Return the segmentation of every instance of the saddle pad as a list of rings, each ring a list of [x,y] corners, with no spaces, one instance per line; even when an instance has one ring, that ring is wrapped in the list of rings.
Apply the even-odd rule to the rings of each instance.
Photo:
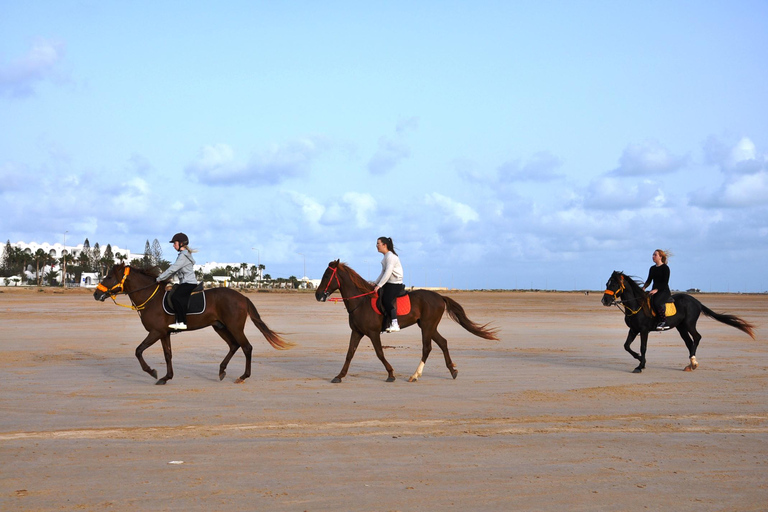
[[[409,294],[396,298],[396,307],[398,315],[407,315],[411,310],[411,305],[410,298]],[[378,296],[374,296],[371,300],[371,305],[374,310],[377,314],[382,314],[376,304]]]
[[[187,315],[194,315],[204,313],[206,305],[205,291],[202,292],[195,292],[190,296]],[[174,316],[175,312],[171,303],[170,304],[169,292],[166,290],[163,300],[163,308],[166,313]]]
[[[670,301],[665,303],[665,316],[668,317],[674,316],[676,313],[676,307],[674,301]],[[652,310],[652,314],[655,318],[657,316],[657,312],[653,308]]]

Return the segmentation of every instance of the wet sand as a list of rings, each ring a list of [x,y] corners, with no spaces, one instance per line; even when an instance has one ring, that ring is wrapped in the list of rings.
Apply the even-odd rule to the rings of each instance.
[[[763,329],[768,319],[768,295],[702,294],[697,296],[709,309],[736,314],[757,325],[757,340],[709,318],[700,319],[699,369],[684,373],[688,352],[676,331],[650,334],[647,368],[641,375],[631,373],[637,363],[622,347],[627,331],[620,311],[600,305],[600,293],[445,292],[462,304],[472,320],[500,327],[500,342],[475,338],[445,316],[440,325],[460,374],[453,380],[436,345],[419,382],[407,383],[421,356],[420,332],[416,326],[384,337],[385,353],[399,380],[390,383],[367,338],[362,341],[344,383],[329,383],[342,367],[350,334],[342,305],[316,302],[309,293],[249,293],[265,322],[297,345],[289,351],[274,351],[251,323],[245,331],[254,347],[252,377],[243,384],[233,383],[245,364],[240,352],[232,359],[225,380],[218,380],[218,366],[228,349],[211,328],[172,336],[175,378],[161,387],[139,367],[133,350],[146,335],[135,312],[92,300],[91,292],[74,290],[0,289],[0,510],[257,510],[261,511],[564,510],[765,510],[768,497],[768,348]],[[159,342],[144,355],[162,377],[165,367]]]

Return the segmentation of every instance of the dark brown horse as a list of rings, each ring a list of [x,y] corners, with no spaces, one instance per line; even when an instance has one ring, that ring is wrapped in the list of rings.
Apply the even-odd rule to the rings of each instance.
[[[622,307],[625,315],[625,323],[630,329],[623,348],[641,363],[632,371],[639,374],[645,368],[648,333],[655,330],[658,321],[654,316],[650,302],[650,295],[644,291],[642,286],[631,277],[619,271],[614,271],[606,284],[606,289],[601,301],[604,306],[618,305]],[[696,353],[701,337],[696,328],[697,321],[701,313],[707,316],[744,332],[754,339],[753,325],[733,315],[714,312],[690,295],[682,293],[672,295],[676,311],[674,315],[667,315],[666,322],[670,328],[676,328],[688,348],[690,363],[684,371],[694,371],[698,366]],[[640,354],[631,349],[631,345],[639,333],[641,340]]]
[[[394,370],[384,356],[380,335],[382,324],[382,315],[372,308],[371,301],[374,287],[347,265],[336,260],[330,263],[316,291],[316,300],[325,302],[333,291],[339,290],[349,315],[349,324],[352,330],[346,359],[341,372],[331,381],[338,384],[347,374],[351,362],[362,336],[369,336],[376,354],[388,372],[387,383],[395,380]],[[436,329],[443,315],[447,311],[450,317],[472,334],[485,339],[498,340],[496,329],[488,328],[488,324],[480,326],[469,320],[461,305],[452,299],[428,290],[416,290],[409,293],[411,306],[410,312],[397,318],[401,329],[416,324],[420,326],[422,334],[422,358],[417,370],[410,378],[410,382],[416,381],[421,377],[424,366],[431,351],[433,341],[441,348],[448,368],[453,378],[457,377],[458,372],[450,357],[446,340]]]
[[[145,350],[161,339],[168,373],[155,384],[164,384],[173,377],[172,356],[170,337],[172,330],[167,326],[174,321],[174,316],[166,313],[163,308],[163,291],[167,282],[157,283],[156,279],[159,274],[157,269],[148,270],[117,264],[112,268],[94,293],[95,300],[103,301],[108,297],[112,298],[121,293],[127,294],[133,305],[132,309],[138,310],[142,324],[149,333],[136,349],[135,353],[143,370],[157,379],[157,372],[146,363],[142,355]],[[252,346],[243,332],[248,316],[275,349],[286,349],[291,347],[292,343],[283,340],[279,334],[274,332],[262,321],[256,308],[249,298],[230,288],[216,288],[205,291],[206,303],[205,310],[200,314],[188,315],[187,322],[189,330],[196,330],[211,326],[229,347],[229,352],[220,365],[219,379],[225,378],[227,365],[240,347],[246,358],[245,373],[235,381],[240,384],[251,375]]]

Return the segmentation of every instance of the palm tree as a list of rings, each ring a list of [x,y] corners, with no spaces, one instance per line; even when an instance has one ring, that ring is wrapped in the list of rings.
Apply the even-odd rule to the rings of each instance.
[[[40,274],[40,264],[42,261],[44,266],[45,265],[44,261],[47,255],[47,253],[42,249],[37,249],[33,256],[35,264],[36,270],[36,282],[38,287],[42,285]]]

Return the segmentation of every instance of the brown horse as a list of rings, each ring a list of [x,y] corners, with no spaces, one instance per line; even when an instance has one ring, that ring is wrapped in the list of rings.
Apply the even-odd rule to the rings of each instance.
[[[369,336],[375,351],[388,373],[387,383],[395,380],[394,370],[384,356],[380,336],[382,325],[382,315],[372,308],[371,301],[374,287],[347,265],[336,260],[330,263],[317,289],[315,296],[318,301],[325,302],[333,291],[339,290],[349,315],[349,324],[352,330],[346,359],[341,371],[331,382],[338,383],[346,376],[351,362],[362,336]],[[421,377],[424,366],[431,351],[433,341],[441,348],[448,368],[453,378],[457,378],[458,372],[450,357],[446,340],[436,329],[443,315],[447,311],[450,317],[471,333],[484,339],[497,340],[497,331],[486,324],[481,326],[469,320],[462,306],[452,299],[428,290],[416,290],[409,293],[412,310],[407,314],[398,316],[399,326],[403,328],[416,324],[420,326],[422,334],[422,359],[416,371],[410,378],[409,382],[417,381]]]
[[[163,308],[163,290],[167,282],[157,283],[158,269],[143,269],[117,264],[109,272],[99,285],[93,296],[96,300],[103,301],[108,297],[112,298],[121,293],[126,293],[133,304],[132,308],[138,311],[143,326],[149,333],[136,349],[135,353],[143,370],[157,379],[157,372],[146,363],[142,355],[145,350],[161,339],[167,368],[167,374],[155,383],[161,385],[173,378],[172,357],[170,336],[173,331],[167,326],[174,321],[174,316],[166,313]],[[206,307],[202,314],[188,315],[187,322],[189,330],[196,330],[211,326],[229,347],[229,352],[220,365],[219,377],[221,381],[225,377],[227,365],[238,349],[242,348],[246,361],[244,374],[235,381],[240,384],[251,375],[251,364],[252,346],[243,332],[248,316],[275,349],[289,349],[293,344],[282,339],[280,335],[274,332],[262,321],[256,308],[250,299],[234,290],[227,288],[216,288],[205,291]]]

